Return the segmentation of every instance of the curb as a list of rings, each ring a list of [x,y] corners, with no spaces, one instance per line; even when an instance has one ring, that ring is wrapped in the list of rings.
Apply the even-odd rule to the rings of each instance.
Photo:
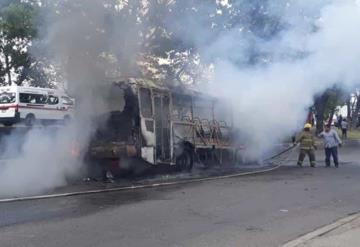
[[[340,227],[352,222],[353,221],[359,218],[360,218],[360,213],[356,213],[349,216],[336,221],[334,223],[321,227],[294,240],[292,240],[283,245],[279,246],[280,247],[296,247],[309,241],[322,236]]]

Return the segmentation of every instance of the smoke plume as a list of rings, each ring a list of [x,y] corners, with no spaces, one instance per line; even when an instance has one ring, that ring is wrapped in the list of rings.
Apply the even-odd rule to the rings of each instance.
[[[76,99],[76,113],[75,117],[70,125],[57,128],[34,128],[24,135],[12,134],[4,142],[8,147],[4,156],[13,156],[13,147],[17,148],[18,152],[15,159],[3,161],[0,167],[0,196],[15,196],[41,193],[66,184],[70,179],[80,176],[83,169],[82,161],[87,149],[88,143],[97,126],[107,119],[99,119],[99,115],[105,112],[108,106],[105,101],[111,87],[105,83],[106,78],[113,76],[122,76],[136,73],[134,63],[140,47],[137,35],[140,25],[131,21],[121,21],[121,15],[113,12],[101,1],[94,1],[79,0],[70,2],[64,1],[48,1],[49,4],[42,7],[42,22],[40,38],[35,41],[31,51],[34,57],[41,59],[44,53],[51,62],[61,70],[56,72],[65,80],[60,82],[69,94]],[[71,153],[74,147],[81,152],[75,156]]]
[[[209,93],[231,100],[234,106],[236,125],[247,137],[248,155],[253,158],[258,158],[273,145],[281,141],[303,125],[308,109],[313,103],[313,96],[336,84],[351,88],[360,81],[360,33],[356,30],[360,24],[360,3],[355,0],[281,0],[277,1],[247,0],[214,0],[219,6],[230,9],[229,13],[237,12],[241,14],[238,24],[215,35],[208,22],[209,14],[206,1],[201,1],[198,6],[189,6],[196,14],[190,17],[182,14],[176,18],[170,18],[174,11],[162,12],[165,18],[157,18],[167,23],[169,33],[177,36],[177,43],[194,44],[202,60],[213,65],[214,71],[213,81],[205,86]],[[54,1],[43,5],[43,27],[39,40],[34,41],[33,55],[37,57],[45,51],[53,63],[59,66],[68,91],[76,100],[77,116],[71,125],[54,131],[50,128],[39,130],[34,129],[26,134],[16,159],[3,163],[0,168],[0,196],[12,196],[32,194],[43,192],[66,183],[69,178],[80,175],[82,157],[75,158],[69,154],[70,147],[76,142],[80,150],[85,150],[97,123],[92,120],[107,107],[104,100],[108,91],[99,88],[100,82],[112,74],[121,75],[132,75],[137,72],[135,64],[136,56],[142,46],[138,35],[144,23],[139,22],[135,15],[122,15],[123,4],[116,7],[118,13],[107,11],[113,4],[97,0]],[[8,154],[12,153],[19,137],[15,134],[7,138]],[[129,3],[138,3],[137,9],[150,1],[129,1]],[[214,14],[220,16],[224,12],[219,10]],[[188,5],[194,1],[183,1]],[[234,19],[225,20],[224,25]],[[178,1],[170,1],[172,5]]]
[[[200,37],[210,37],[210,34],[204,34],[205,30],[213,31],[198,25],[204,17],[198,12],[199,19],[189,18],[184,18],[183,22],[187,23],[187,27],[196,27],[200,30],[191,29],[186,32],[186,40],[192,39],[203,57],[209,58],[215,69],[213,82],[207,86],[209,93],[232,100],[235,109],[236,119],[236,126],[247,135],[248,150],[247,155],[253,158],[257,158],[275,144],[280,142],[287,136],[291,135],[303,126],[309,108],[313,103],[313,97],[335,84],[351,89],[360,81],[360,45],[360,35],[357,28],[360,23],[360,10],[359,1],[351,0],[334,0],[312,1],[308,0],[268,1],[243,1],[225,1],[230,8],[236,6],[243,14],[243,22],[220,35],[209,43]]]

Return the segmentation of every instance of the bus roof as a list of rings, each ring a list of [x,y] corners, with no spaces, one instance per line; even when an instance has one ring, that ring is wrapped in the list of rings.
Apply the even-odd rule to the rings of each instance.
[[[214,98],[209,95],[203,93],[198,90],[194,87],[190,85],[185,86],[183,85],[178,85],[166,84],[153,81],[153,80],[141,78],[128,78],[124,79],[110,80],[117,85],[133,85],[139,87],[150,88],[162,91],[167,91],[178,94],[182,94],[192,96],[203,97]]]

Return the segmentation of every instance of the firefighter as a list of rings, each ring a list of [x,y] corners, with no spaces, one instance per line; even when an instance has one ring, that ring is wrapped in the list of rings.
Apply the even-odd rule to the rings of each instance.
[[[315,167],[316,163],[315,154],[314,149],[316,149],[315,139],[314,135],[310,132],[310,130],[312,126],[310,123],[306,123],[308,124],[305,124],[303,132],[301,133],[296,142],[296,143],[300,143],[300,151],[297,165],[301,167],[305,157],[307,154],[309,157],[311,167]]]

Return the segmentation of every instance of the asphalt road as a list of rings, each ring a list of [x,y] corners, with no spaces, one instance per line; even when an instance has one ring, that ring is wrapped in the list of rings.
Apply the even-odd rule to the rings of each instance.
[[[214,181],[162,188],[141,190],[134,192],[125,192],[111,193],[36,201],[30,201],[0,204],[0,246],[69,247],[78,246],[124,246],[128,247],[157,246],[161,247],[178,246],[214,247],[231,246],[259,246],[266,247],[277,246],[328,223],[360,210],[360,153],[358,144],[352,143],[340,150],[342,163],[339,169],[325,168],[323,162],[318,162],[318,167],[314,169],[309,167],[299,168],[295,167],[295,153],[281,169],[267,174]],[[317,158],[322,159],[322,154],[320,150]]]

